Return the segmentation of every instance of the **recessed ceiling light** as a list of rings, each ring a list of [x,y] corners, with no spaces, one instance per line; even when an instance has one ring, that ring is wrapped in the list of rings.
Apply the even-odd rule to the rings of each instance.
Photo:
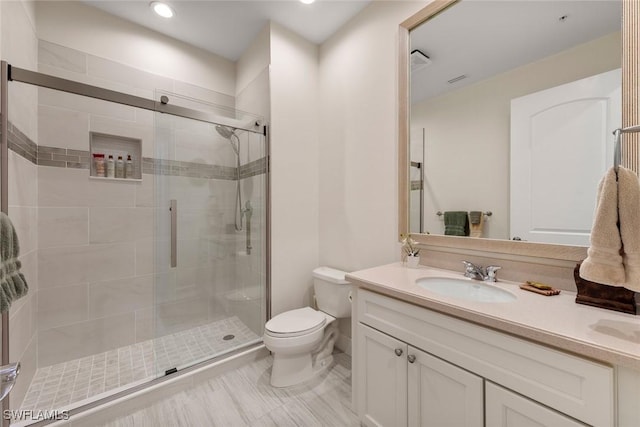
[[[150,7],[153,9],[155,13],[162,17],[166,18],[170,18],[174,16],[174,11],[168,4],[157,1],[155,1],[150,3]]]
[[[301,3],[306,4],[311,4],[315,2],[315,0],[300,0]]]

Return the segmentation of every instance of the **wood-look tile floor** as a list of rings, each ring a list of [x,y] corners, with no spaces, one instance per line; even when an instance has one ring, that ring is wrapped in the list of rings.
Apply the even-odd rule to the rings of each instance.
[[[356,416],[351,410],[351,359],[347,354],[335,352],[333,365],[319,377],[302,385],[281,389],[271,387],[269,383],[272,360],[270,356],[179,393],[129,415],[118,418],[108,423],[104,427],[158,426],[185,427],[234,427],[253,426],[257,427],[270,426],[285,427],[294,426],[325,427],[360,426]]]

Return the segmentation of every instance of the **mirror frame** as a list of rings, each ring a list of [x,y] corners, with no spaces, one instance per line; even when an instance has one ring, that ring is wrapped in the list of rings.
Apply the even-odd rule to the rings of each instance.
[[[398,236],[409,233],[409,169],[408,164],[410,117],[410,72],[409,65],[410,31],[455,4],[462,0],[434,0],[412,16],[400,23],[398,37]],[[420,234],[411,234],[422,245],[443,248],[447,251],[456,251],[490,252],[499,257],[521,256],[580,262],[585,258],[587,247],[503,240]],[[640,44],[636,42],[640,39],[640,1],[622,0],[622,117],[622,127],[640,124],[640,100],[634,98],[640,91]],[[638,173],[640,158],[640,134],[628,134],[622,146],[622,165]]]

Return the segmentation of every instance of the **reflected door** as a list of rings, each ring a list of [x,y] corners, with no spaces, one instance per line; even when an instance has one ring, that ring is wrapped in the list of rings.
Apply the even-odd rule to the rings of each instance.
[[[591,77],[515,99],[511,103],[511,150],[510,233],[512,238],[539,242],[587,246],[595,207],[597,184],[607,169],[613,165],[613,141],[612,132],[621,125],[620,109],[621,101],[621,71],[618,69]]]

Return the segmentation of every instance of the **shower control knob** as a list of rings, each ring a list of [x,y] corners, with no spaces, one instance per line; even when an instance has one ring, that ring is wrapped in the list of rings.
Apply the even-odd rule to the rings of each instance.
[[[414,363],[416,359],[416,356],[414,355],[408,355],[408,357],[407,358],[409,363]]]
[[[395,353],[397,356],[401,356],[403,354],[403,350],[399,348],[397,348],[396,350],[395,348]]]

